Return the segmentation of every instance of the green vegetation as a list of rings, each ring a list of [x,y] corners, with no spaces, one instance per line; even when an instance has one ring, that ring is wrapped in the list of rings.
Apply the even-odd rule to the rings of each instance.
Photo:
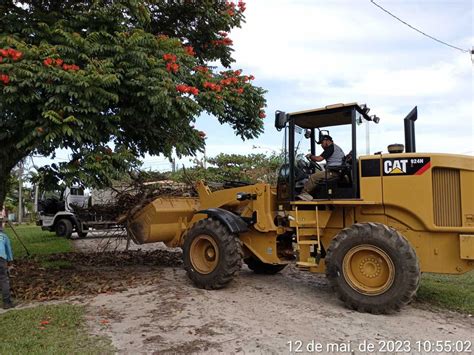
[[[84,325],[84,307],[69,305],[51,305],[49,306],[38,306],[30,309],[14,310],[0,315],[0,332],[1,336],[0,347],[0,354],[72,354],[76,353],[99,354],[113,354],[113,349],[109,341],[103,338],[88,335]]]
[[[21,225],[23,226],[13,227],[29,251],[32,256],[39,255],[44,255],[56,253],[70,252],[73,251],[72,244],[70,240],[58,237],[53,233],[46,231],[42,231],[40,227],[31,225]],[[10,227],[6,227],[5,232],[10,238],[12,245],[15,260],[16,259],[27,256],[26,252],[16,236],[15,235]]]
[[[146,154],[189,156],[205,148],[205,133],[194,127],[195,119],[204,113],[213,115],[221,124],[228,124],[236,135],[244,139],[257,138],[263,131],[266,105],[265,90],[254,84],[254,76],[232,67],[234,50],[228,33],[244,23],[245,2],[205,1],[84,0],[80,1],[0,1],[0,82],[0,162],[0,208],[4,203],[9,176],[15,166],[32,153],[46,156],[53,155],[57,148],[70,149],[70,160],[58,162],[39,169],[42,186],[57,186],[59,182],[81,182],[89,186],[110,186],[114,180],[137,167],[138,159]]]
[[[422,277],[422,281],[417,296],[418,300],[448,309],[455,310],[460,312],[474,314],[474,273],[472,271],[463,275],[447,275],[425,274]]]
[[[250,154],[246,155],[222,153],[207,160],[209,166],[206,169],[198,164],[197,166],[170,174],[170,178],[177,181],[184,182],[195,181],[201,179],[211,182],[236,181],[251,183],[263,182],[272,183],[276,183],[278,170],[284,162],[283,156],[273,153],[272,155],[258,154]]]

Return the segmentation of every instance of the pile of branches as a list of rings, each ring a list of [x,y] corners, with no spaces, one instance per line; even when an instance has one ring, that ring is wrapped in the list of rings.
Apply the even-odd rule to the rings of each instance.
[[[174,267],[182,264],[182,256],[180,252],[164,250],[145,251],[106,252],[98,253],[67,253],[50,255],[43,259],[21,259],[14,261],[14,267],[11,272],[11,283],[13,295],[18,301],[31,301],[36,300],[41,301],[56,300],[71,296],[90,295],[96,295],[102,293],[120,292],[132,287],[143,285],[154,285],[160,282],[160,273],[155,266],[163,266]],[[44,267],[46,261],[48,268]]]
[[[139,177],[134,179],[129,184],[118,186],[112,188],[114,196],[114,203],[100,204],[96,204],[89,207],[83,207],[75,205],[71,206],[76,214],[82,219],[92,221],[117,221],[117,223],[122,224],[133,217],[135,213],[157,198],[162,197],[193,197],[197,195],[195,190],[192,184],[180,183],[170,180],[147,181]]]

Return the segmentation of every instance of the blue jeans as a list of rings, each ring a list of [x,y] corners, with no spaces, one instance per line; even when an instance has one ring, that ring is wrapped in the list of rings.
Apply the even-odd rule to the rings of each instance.
[[[5,259],[1,258],[0,259],[0,287],[1,289],[3,302],[4,304],[11,303],[11,299],[10,286],[8,271],[7,261]]]

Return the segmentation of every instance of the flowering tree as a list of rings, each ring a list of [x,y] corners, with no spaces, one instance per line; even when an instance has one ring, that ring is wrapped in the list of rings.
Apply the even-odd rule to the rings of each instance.
[[[11,170],[21,159],[32,153],[51,155],[58,147],[72,150],[72,161],[50,166],[48,171],[64,177],[71,176],[94,185],[105,184],[117,173],[127,168],[145,153],[171,155],[173,148],[178,155],[190,155],[203,148],[203,135],[192,126],[195,119],[202,111],[212,114],[222,123],[230,124],[242,140],[256,137],[263,131],[264,90],[252,84],[253,77],[231,68],[232,41],[227,32],[243,23],[244,2],[181,0],[37,0],[25,1],[3,0],[0,7],[0,205],[4,202],[6,181]],[[209,63],[220,63],[224,70],[219,72]]]

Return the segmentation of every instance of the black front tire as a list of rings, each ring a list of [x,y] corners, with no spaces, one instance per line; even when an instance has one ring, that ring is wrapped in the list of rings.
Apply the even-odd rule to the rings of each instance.
[[[73,226],[70,220],[66,219],[60,219],[55,225],[55,230],[56,234],[58,237],[62,237],[71,238],[71,237],[73,230]]]
[[[205,289],[220,289],[227,285],[234,277],[241,267],[243,254],[241,241],[237,235],[231,233],[220,221],[209,218],[199,221],[191,228],[185,237],[183,248],[184,267],[188,276],[194,283],[197,287]],[[201,255],[200,250],[203,254],[209,250],[213,250],[215,257],[206,265],[206,256]],[[204,244],[204,247],[199,247],[199,243]]]
[[[264,263],[260,260],[253,256],[248,258],[244,259],[245,264],[246,263],[250,270],[254,271],[257,274],[261,274],[272,275],[276,274],[284,269],[287,265],[288,264],[278,265]]]
[[[376,223],[359,223],[341,231],[331,242],[326,257],[326,274],[332,288],[348,308],[363,312],[378,314],[392,313],[410,302],[416,293],[419,286],[420,276],[420,268],[415,252],[407,240],[396,230],[385,225]],[[379,276],[381,271],[387,277],[387,281],[379,286],[374,286],[374,282]],[[384,273],[384,268],[391,271]]]

